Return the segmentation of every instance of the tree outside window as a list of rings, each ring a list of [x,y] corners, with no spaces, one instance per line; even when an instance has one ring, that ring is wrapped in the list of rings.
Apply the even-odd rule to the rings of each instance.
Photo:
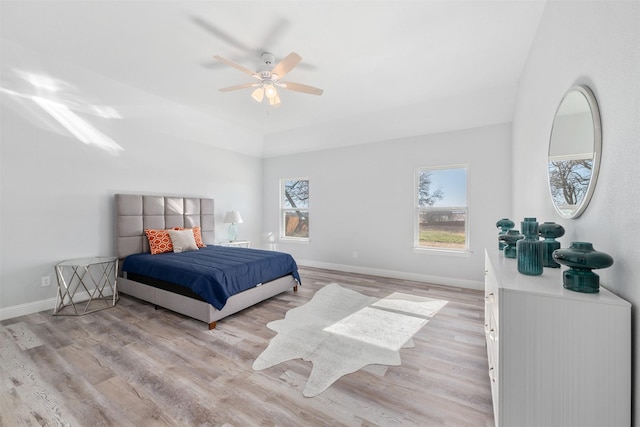
[[[305,178],[299,178],[295,179],[281,179],[281,199],[280,203],[281,209],[281,226],[280,234],[281,238],[308,240],[309,236],[309,180]]]
[[[593,163],[593,159],[578,159],[566,160],[559,159],[548,162],[550,191],[556,205],[561,210],[566,210],[570,213],[581,203],[587,192],[591,178]]]
[[[466,186],[467,166],[453,166],[451,167],[421,168],[416,171],[416,205],[415,248],[421,248],[451,250],[468,250],[468,211],[466,199]]]

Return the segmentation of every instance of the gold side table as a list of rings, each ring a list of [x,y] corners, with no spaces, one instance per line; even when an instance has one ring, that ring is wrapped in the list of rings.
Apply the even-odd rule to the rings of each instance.
[[[58,287],[56,302],[53,313],[55,315],[83,315],[115,306],[118,299],[117,286],[117,277],[116,279],[118,261],[117,257],[88,257],[63,261],[55,265]],[[78,301],[81,297],[82,301]]]

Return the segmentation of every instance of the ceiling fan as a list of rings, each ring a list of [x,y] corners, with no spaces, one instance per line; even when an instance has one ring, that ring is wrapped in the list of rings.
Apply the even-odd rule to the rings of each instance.
[[[235,62],[217,55],[213,57],[221,62],[239,70],[255,78],[259,82],[241,84],[220,89],[220,91],[225,92],[249,88],[257,88],[252,92],[252,96],[257,102],[261,102],[266,97],[270,105],[277,106],[281,103],[277,90],[278,88],[315,95],[322,95],[323,90],[318,88],[299,83],[281,81],[283,77],[301,62],[302,58],[295,52],[291,53],[276,65],[272,66],[275,58],[273,54],[265,51],[261,56],[262,63],[255,72]]]

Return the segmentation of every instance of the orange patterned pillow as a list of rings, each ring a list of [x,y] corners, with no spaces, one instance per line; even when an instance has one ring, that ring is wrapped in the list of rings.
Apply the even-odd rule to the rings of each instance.
[[[158,254],[173,251],[173,247],[171,239],[167,230],[163,230],[145,229],[144,231],[148,239],[150,248],[151,254]]]
[[[201,229],[200,226],[194,226],[192,229],[193,231],[196,244],[199,248],[206,247],[206,246],[203,241],[201,233]]]

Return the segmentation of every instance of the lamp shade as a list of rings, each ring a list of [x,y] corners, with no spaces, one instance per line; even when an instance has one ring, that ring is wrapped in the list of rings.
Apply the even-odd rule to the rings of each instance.
[[[255,89],[252,94],[253,99],[260,103],[263,100],[264,96],[264,90],[262,87],[258,87],[260,88]]]
[[[269,98],[269,101],[270,105],[275,107],[279,106],[281,102],[279,97],[277,94],[275,97],[271,98]]]
[[[239,212],[237,211],[226,211],[224,219],[224,223],[243,223],[243,221]]]
[[[264,94],[265,94],[267,98],[271,99],[276,97],[278,95],[275,86],[272,85],[274,84],[268,84],[264,86]]]

